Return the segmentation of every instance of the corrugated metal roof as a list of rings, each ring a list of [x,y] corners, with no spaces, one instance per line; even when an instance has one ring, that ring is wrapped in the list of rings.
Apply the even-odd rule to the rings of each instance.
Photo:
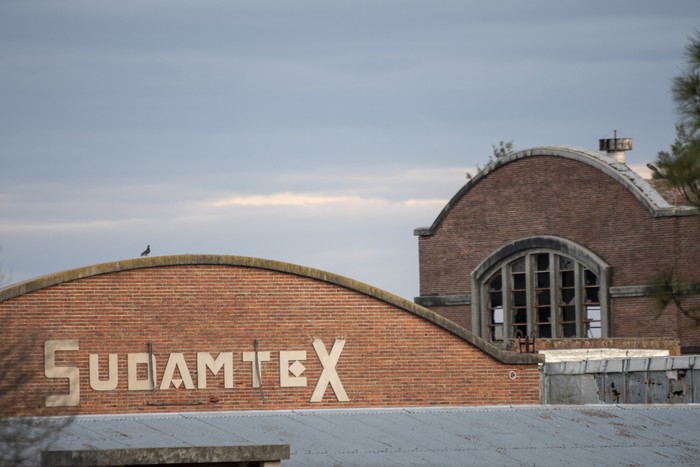
[[[50,448],[57,450],[106,449],[267,444],[290,444],[291,458],[282,462],[285,466],[344,465],[581,465],[645,465],[700,465],[700,404],[684,405],[455,407],[425,408],[223,412],[136,415],[78,416],[60,435]]]

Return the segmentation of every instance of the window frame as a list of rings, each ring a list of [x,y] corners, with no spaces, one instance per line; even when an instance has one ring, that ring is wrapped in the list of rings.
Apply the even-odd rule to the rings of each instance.
[[[510,265],[524,257],[526,284],[527,335],[533,335],[533,331],[538,331],[536,335],[541,338],[537,324],[538,320],[535,296],[535,278],[538,273],[545,272],[537,267],[537,255],[548,254],[549,300],[549,320],[552,338],[564,338],[563,330],[563,310],[561,302],[560,276],[560,258],[573,259],[575,311],[575,327],[575,338],[609,337],[611,326],[609,299],[609,287],[610,267],[601,259],[591,251],[570,241],[556,237],[543,236],[526,238],[507,245],[493,253],[475,269],[472,275],[472,331],[489,342],[501,342],[492,338],[493,327],[490,322],[490,315],[498,306],[490,308],[491,282],[498,272],[501,279],[501,284],[502,342],[508,342],[516,337],[514,327],[511,301],[513,294],[508,289],[512,281]],[[586,302],[586,270],[597,276],[598,298],[592,309],[599,309],[599,321],[589,320]],[[590,336],[589,331],[598,327],[589,324],[599,323],[599,336]]]

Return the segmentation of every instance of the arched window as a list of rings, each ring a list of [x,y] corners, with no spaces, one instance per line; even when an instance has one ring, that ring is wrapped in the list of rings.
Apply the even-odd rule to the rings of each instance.
[[[513,243],[498,251],[478,267],[473,276],[473,290],[478,293],[473,301],[473,329],[485,339],[491,341],[505,341],[520,336],[536,336],[540,338],[595,338],[608,336],[607,280],[610,268],[592,253],[568,241],[551,237],[536,237]]]

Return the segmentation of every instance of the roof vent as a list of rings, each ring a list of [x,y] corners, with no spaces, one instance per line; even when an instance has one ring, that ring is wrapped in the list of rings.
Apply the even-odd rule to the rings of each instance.
[[[633,146],[631,138],[617,138],[617,132],[615,129],[614,133],[614,137],[609,139],[599,139],[599,151],[606,151],[608,156],[616,159],[620,163],[625,163],[625,151],[631,150]]]

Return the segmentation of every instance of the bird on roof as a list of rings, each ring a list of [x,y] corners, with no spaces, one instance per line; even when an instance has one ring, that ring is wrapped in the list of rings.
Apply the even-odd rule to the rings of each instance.
[[[141,254],[142,257],[147,256],[150,254],[150,245],[147,246],[147,247]]]

